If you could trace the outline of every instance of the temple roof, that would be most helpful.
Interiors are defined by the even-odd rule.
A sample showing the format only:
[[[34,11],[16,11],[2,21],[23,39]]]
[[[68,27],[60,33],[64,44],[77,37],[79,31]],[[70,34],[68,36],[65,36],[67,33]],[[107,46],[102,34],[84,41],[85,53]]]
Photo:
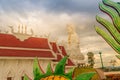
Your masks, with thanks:
[[[59,46],[54,42],[50,42],[50,43],[52,47],[52,49],[57,56],[57,59],[53,60],[54,62],[58,62],[65,56],[67,56],[66,50],[65,50],[64,46]],[[66,66],[68,67],[73,66],[75,66],[73,62],[69,59],[68,58]]]
[[[67,54],[65,49],[64,46],[59,46],[60,50],[61,50],[63,55],[66,56]]]
[[[52,61],[57,62],[58,62],[64,57],[59,54],[57,54],[57,58]]]
[[[14,36],[9,34],[0,34],[0,46],[2,46],[6,47],[4,46],[9,47],[17,47],[28,48],[32,48],[45,49],[50,49],[50,48],[48,44],[48,39],[46,38],[41,38],[31,37],[23,41],[21,41]]]
[[[56,58],[54,54],[50,48],[50,46],[47,38],[41,38],[31,37],[23,41],[21,41],[14,36],[10,34],[1,34],[0,32],[0,56],[3,57],[35,57],[46,58],[44,59],[49,58],[49,59],[51,58],[55,59]]]
[[[22,50],[8,49],[0,49],[0,56],[5,57],[36,57],[49,58],[54,58],[54,55],[50,52],[52,51],[43,51],[39,50],[41,51],[29,50]]]
[[[67,55],[66,51],[64,47],[65,46],[59,46],[54,42],[49,42],[47,38],[41,38],[31,37],[23,41],[21,41],[14,36],[15,35],[8,34],[4,34],[0,33],[0,57],[37,57],[43,59],[51,59],[55,62],[59,62],[63,57]],[[69,58],[66,65],[67,66],[74,66],[74,64]]]
[[[75,66],[75,65],[69,57],[66,65],[67,67],[74,66]],[[65,46],[59,46],[60,50],[62,51],[62,55],[65,56],[67,55],[66,51],[64,47]]]
[[[50,42],[51,46],[52,46],[52,50],[53,50],[57,57],[54,61],[53,59],[53,61],[57,62],[61,60],[63,57],[63,56],[58,46],[55,42]]]
[[[74,66],[76,65],[71,61],[73,60],[69,59],[68,60],[68,61],[66,65],[67,67]]]
[[[56,53],[60,53],[60,52],[59,48],[55,42],[50,42],[51,46],[52,46],[52,50]]]

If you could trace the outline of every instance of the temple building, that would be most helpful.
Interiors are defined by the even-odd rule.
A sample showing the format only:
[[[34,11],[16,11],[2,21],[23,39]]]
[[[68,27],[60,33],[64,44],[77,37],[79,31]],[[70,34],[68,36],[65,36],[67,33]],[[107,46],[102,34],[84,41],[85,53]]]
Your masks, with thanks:
[[[66,51],[64,47],[65,46],[59,46],[54,42],[50,42],[51,45],[53,50],[56,55],[57,59],[53,60],[53,69],[55,69],[56,64],[65,56],[67,55]],[[74,61],[70,61],[73,60],[68,58],[66,65],[66,71],[67,71],[70,69],[76,65],[72,62]],[[67,69],[68,69],[68,70],[67,70]]]
[[[67,55],[65,47],[63,45],[59,45],[55,42],[51,41],[50,42],[48,38],[39,37],[41,38],[35,37],[33,37],[34,34],[32,30],[31,29],[31,34],[28,34],[25,27],[22,26],[22,29],[19,25],[18,30],[18,32],[14,32],[13,26],[12,28],[10,25],[11,30],[11,34],[5,33],[0,33],[0,76],[0,80],[23,80],[24,73],[25,74],[26,74],[32,78],[33,78],[33,61],[35,57],[37,57],[39,61],[42,71],[45,72],[48,63],[51,63],[51,65],[54,71],[54,68],[57,62],[65,56]],[[68,69],[74,67],[75,65],[71,59],[69,58],[66,64],[66,69]],[[24,28],[24,32],[23,30]]]

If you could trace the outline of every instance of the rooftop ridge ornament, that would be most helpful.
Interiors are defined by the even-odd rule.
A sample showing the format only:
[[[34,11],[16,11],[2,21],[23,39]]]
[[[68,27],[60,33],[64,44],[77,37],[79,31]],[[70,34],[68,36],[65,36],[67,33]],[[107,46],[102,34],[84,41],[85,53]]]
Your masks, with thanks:
[[[110,34],[110,35],[105,31],[99,27],[95,27],[96,32],[102,37],[103,37],[106,42],[119,54],[120,54],[120,4],[118,2],[114,2],[111,0],[103,0],[102,3],[99,3],[99,7],[102,12],[104,12],[110,16],[112,20],[112,23],[109,21],[101,17],[97,16],[96,17],[97,22],[104,26]],[[116,57],[120,59],[120,55],[116,55],[118,56]]]
[[[22,41],[24,41],[25,39],[29,39],[28,38],[33,36],[34,34],[33,30],[32,29],[30,30],[31,34],[28,34],[27,31],[27,26],[22,26],[24,25],[20,26],[19,24],[18,29],[18,30],[19,31],[15,32],[13,26],[7,26],[11,29],[11,33],[17,38]]]
[[[43,37],[49,39],[51,35],[51,33],[47,33],[43,35]]]

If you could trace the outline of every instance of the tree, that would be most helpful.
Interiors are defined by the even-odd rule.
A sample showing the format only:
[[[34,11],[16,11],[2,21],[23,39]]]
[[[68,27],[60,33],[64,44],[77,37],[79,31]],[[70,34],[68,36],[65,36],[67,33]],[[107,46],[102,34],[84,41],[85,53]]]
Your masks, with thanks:
[[[94,53],[90,52],[87,53],[88,59],[88,63],[90,67],[93,67],[95,63],[94,60]]]
[[[111,60],[110,62],[114,68],[115,64],[116,66],[116,60]]]

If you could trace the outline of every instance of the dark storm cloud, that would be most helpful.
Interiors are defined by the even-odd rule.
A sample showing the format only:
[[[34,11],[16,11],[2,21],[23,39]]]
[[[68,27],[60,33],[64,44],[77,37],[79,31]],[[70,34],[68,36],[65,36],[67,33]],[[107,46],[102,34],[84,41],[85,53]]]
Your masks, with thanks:
[[[96,11],[96,10],[99,8],[94,6],[97,6],[98,2],[97,0],[91,0],[89,3],[88,0],[50,0],[52,1],[48,1],[50,2],[46,4],[47,8],[47,10],[51,11],[60,12],[77,13],[75,12],[88,12],[92,13]]]
[[[97,3],[101,0],[90,0],[92,1],[84,0],[0,0],[0,6],[3,10],[8,11],[15,11],[21,13],[28,11],[32,11],[36,10],[40,11],[39,10],[43,9],[49,12],[59,13],[63,12],[70,13],[87,12],[90,13],[88,14],[95,13],[98,9],[98,7],[95,7],[99,4]]]

